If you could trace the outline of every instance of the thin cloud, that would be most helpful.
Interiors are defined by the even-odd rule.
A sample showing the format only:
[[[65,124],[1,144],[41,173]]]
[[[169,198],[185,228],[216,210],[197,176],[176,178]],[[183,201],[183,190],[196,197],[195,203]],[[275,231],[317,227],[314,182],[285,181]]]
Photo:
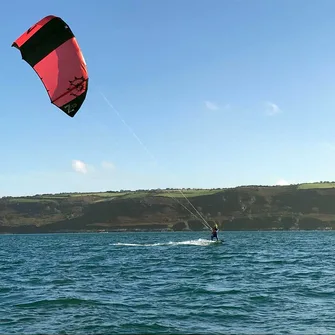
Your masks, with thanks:
[[[265,114],[269,116],[273,116],[282,112],[282,111],[277,104],[270,102],[265,102]]]
[[[86,174],[88,172],[88,168],[86,164],[82,161],[78,160],[72,160],[72,169],[77,172],[79,173]]]
[[[215,111],[215,110],[219,110],[219,106],[215,103],[210,101],[205,101],[205,105],[207,109]]]
[[[79,160],[72,160],[72,167],[73,171],[74,171],[81,174],[93,174],[98,172],[100,170],[98,169],[97,169],[93,166],[88,164],[83,161]],[[115,169],[115,165],[111,162],[107,161],[102,161],[100,166],[102,170],[106,170],[110,171]]]
[[[278,186],[286,186],[291,184],[291,183],[284,179],[281,179],[277,181],[276,184]]]
[[[102,161],[101,164],[102,168],[107,170],[111,170],[115,169],[115,165],[111,162],[106,161]]]

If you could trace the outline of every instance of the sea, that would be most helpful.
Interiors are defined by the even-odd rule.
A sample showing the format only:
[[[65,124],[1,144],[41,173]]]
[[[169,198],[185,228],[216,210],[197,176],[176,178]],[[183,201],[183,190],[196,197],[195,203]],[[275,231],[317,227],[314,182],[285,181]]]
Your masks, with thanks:
[[[230,232],[220,231],[219,238],[225,239],[223,244],[212,243],[208,232],[168,232],[47,234],[25,235],[0,235],[0,334],[220,334],[335,334],[335,231],[278,231]]]

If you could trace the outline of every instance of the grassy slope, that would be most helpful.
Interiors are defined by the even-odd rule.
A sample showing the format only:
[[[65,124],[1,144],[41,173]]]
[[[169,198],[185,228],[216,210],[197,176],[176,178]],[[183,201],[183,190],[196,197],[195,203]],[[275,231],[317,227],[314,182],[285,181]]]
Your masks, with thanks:
[[[73,193],[51,194],[40,195],[21,197],[10,197],[7,199],[11,202],[39,202],[44,201],[49,202],[53,200],[73,199],[74,200],[83,197],[87,197],[98,201],[102,199],[108,199],[116,197],[121,198],[137,198],[144,197],[148,195],[153,196],[163,196],[177,198],[184,198],[184,194],[188,198],[213,194],[223,190],[224,189],[216,189],[212,190],[208,189],[191,189],[189,190],[182,190],[182,193],[178,190],[137,191],[117,192],[105,192],[83,193]]]
[[[319,183],[305,183],[297,185],[297,189],[320,189],[331,188],[335,188],[335,184],[334,182],[328,183],[330,182],[321,182]]]
[[[99,198],[105,199],[117,197],[124,198],[136,198],[143,197],[148,195],[153,196],[162,196],[178,198],[183,198],[184,195],[188,198],[213,194],[224,190],[226,189],[183,189],[182,191],[178,190],[155,190],[151,191],[149,190],[117,192],[104,192],[82,193],[72,193],[50,194],[20,197],[8,197],[9,202],[36,202],[58,200],[69,199],[73,199],[80,197],[88,197],[97,201],[99,201]],[[319,183],[306,183],[295,185],[297,189],[316,189],[335,188],[335,183],[321,182]]]
[[[113,191],[107,192],[81,193],[71,193],[51,194],[39,195],[23,197],[8,197],[9,201],[18,202],[36,202],[78,198],[79,197],[87,197],[98,201],[102,199],[107,199],[116,197],[125,198],[135,198],[143,197],[148,195],[153,196],[162,196],[178,198],[183,198],[184,195],[188,198],[199,196],[210,195],[224,190],[226,189],[183,189],[182,192],[179,190],[144,190],[136,191],[114,192]],[[316,183],[306,183],[295,185],[293,186],[300,190],[314,189],[318,189],[335,188],[335,183],[331,182],[320,182]],[[256,187],[262,187],[261,185]]]

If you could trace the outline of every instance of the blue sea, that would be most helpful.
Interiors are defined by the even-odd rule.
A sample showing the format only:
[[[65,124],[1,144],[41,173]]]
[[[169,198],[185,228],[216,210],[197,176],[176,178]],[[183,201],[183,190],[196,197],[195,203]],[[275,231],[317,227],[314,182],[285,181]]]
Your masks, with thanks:
[[[330,231],[288,232],[221,232],[224,244],[211,243],[207,232],[159,233],[112,233],[13,235],[0,235],[0,334],[306,334],[335,334],[335,232]]]

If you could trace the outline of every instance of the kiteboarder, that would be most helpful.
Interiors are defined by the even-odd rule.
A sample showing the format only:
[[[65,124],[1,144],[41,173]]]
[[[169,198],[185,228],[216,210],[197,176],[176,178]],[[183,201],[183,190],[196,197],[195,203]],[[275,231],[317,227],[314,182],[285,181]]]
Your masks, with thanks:
[[[219,225],[215,224],[212,229],[212,233],[211,238],[212,241],[215,237],[218,242],[218,238],[217,234],[218,230],[218,226]]]

